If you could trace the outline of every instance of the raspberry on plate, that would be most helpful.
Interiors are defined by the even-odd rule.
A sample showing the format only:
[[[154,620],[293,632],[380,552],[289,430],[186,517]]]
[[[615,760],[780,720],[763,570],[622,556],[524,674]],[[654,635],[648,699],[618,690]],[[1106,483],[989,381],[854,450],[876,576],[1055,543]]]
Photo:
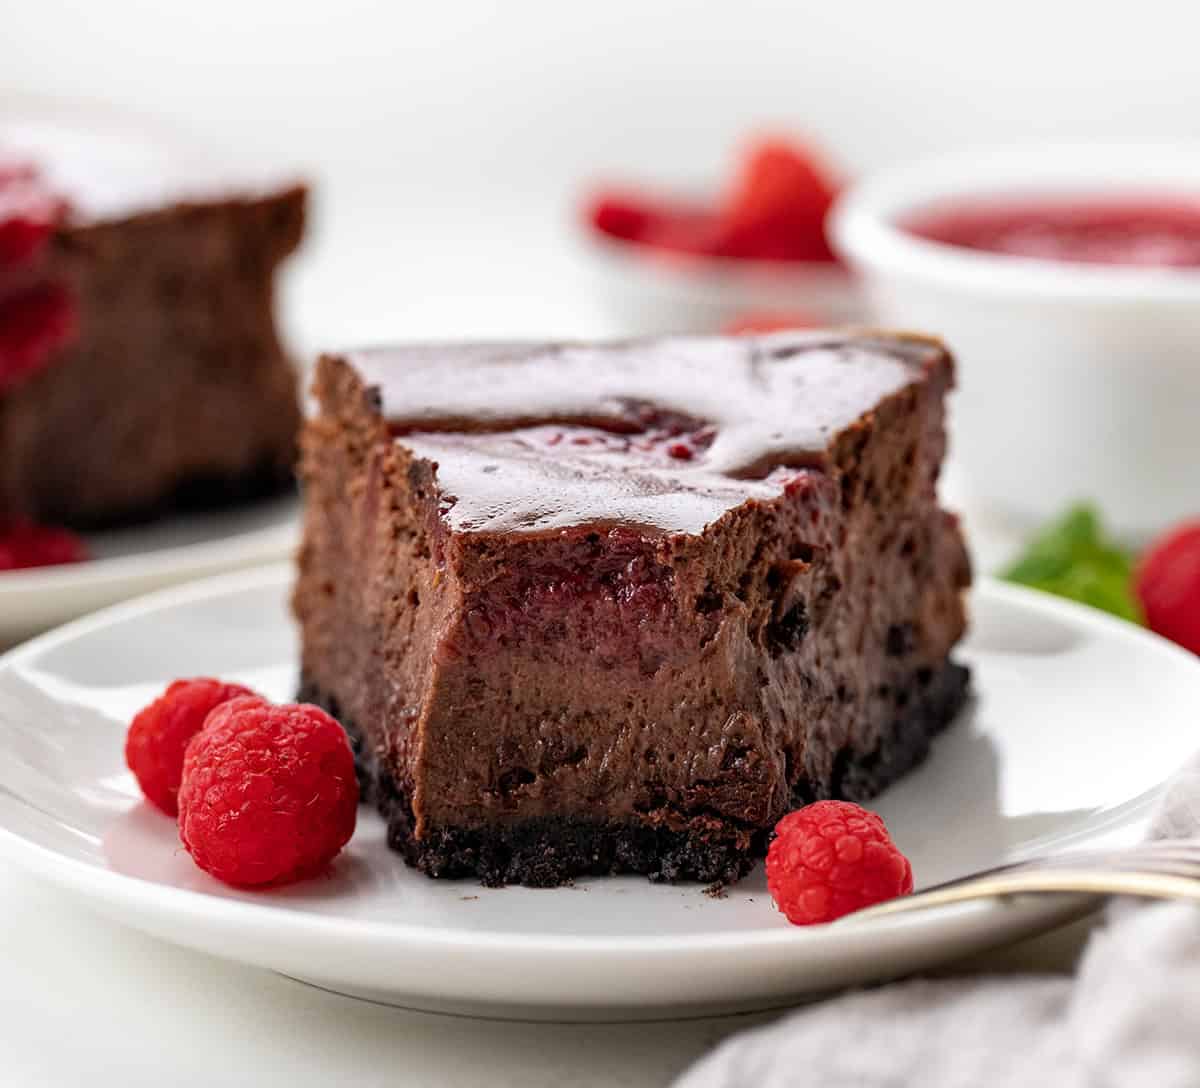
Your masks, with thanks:
[[[189,742],[201,729],[212,709],[238,696],[257,696],[249,688],[211,678],[196,678],[173,681],[161,696],[134,716],[128,731],[125,750],[126,761],[147,799],[168,815],[175,816],[185,753]]]
[[[1200,519],[1195,519],[1178,526],[1156,542],[1142,558],[1135,575],[1135,587],[1149,629],[1200,655]]]
[[[338,853],[354,832],[359,794],[354,761],[346,733],[338,722],[317,707],[305,704],[271,705],[261,700],[236,699],[217,708],[187,748],[179,797],[179,825],[182,842],[199,867],[231,886],[252,887],[284,883],[320,872]]]
[[[777,906],[794,925],[805,925],[829,922],[857,910],[913,891],[912,865],[893,843],[881,818],[858,805],[840,801],[820,801],[786,815],[776,826],[776,837],[770,845],[766,865],[768,887]]]
[[[88,558],[87,548],[81,538],[67,529],[36,524],[24,518],[0,523],[0,571],[18,570],[79,562]]]

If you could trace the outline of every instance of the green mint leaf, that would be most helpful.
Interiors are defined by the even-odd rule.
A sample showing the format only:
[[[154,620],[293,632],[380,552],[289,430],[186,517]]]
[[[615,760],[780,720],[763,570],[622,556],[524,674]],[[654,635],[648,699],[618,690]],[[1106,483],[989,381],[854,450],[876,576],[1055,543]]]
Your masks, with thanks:
[[[1082,505],[1069,510],[1062,518],[1039,531],[1029,542],[1024,552],[1000,574],[1001,578],[1083,603],[1134,622],[1143,622],[1133,591],[1133,574],[1135,557],[1109,540],[1095,509]]]

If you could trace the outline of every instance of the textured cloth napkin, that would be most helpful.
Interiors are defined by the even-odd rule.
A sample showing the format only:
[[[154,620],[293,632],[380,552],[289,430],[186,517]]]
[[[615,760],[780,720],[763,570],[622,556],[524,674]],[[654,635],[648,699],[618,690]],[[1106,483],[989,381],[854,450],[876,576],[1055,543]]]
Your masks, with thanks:
[[[793,1086],[877,1088],[1002,1088],[1053,1085],[1057,1088],[1200,1086],[1200,909],[1193,905],[1119,899],[1108,907],[1105,923],[1089,940],[1077,976],[1003,976],[937,981],[912,981],[850,994],[792,1014],[776,1024],[731,1038],[682,1077],[677,1088],[789,1088]],[[1152,837],[1200,836],[1200,757],[1196,757],[1173,779],[1152,824]]]

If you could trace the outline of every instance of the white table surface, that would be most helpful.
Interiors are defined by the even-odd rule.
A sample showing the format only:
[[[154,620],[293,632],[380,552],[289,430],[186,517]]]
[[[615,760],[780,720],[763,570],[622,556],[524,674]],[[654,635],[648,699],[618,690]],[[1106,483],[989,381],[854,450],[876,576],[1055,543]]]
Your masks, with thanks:
[[[51,889],[20,874],[0,868],[0,1082],[8,1088],[79,1088],[83,1086],[210,1088],[215,1085],[253,1085],[259,1088],[327,1088],[328,1084],[515,1087],[665,1084],[727,1034],[767,1022],[778,1013],[647,1024],[563,1025],[489,1021],[402,1010],[333,995],[267,972],[180,949],[105,921]],[[1078,924],[1066,930],[958,965],[957,970],[1070,969],[1087,927]]]
[[[663,1085],[727,1034],[769,1021],[779,1012],[690,1021],[600,1025],[536,1024],[481,1020],[396,1009],[330,994],[267,972],[180,949],[100,919],[56,891],[15,872],[0,869],[0,1082],[8,1088],[79,1088],[83,1086],[210,1088],[215,1085],[253,1085],[259,1088],[327,1088],[328,1084],[429,1086],[507,1086]],[[955,970],[1069,970],[1087,928],[1079,923],[1061,932],[957,965]]]

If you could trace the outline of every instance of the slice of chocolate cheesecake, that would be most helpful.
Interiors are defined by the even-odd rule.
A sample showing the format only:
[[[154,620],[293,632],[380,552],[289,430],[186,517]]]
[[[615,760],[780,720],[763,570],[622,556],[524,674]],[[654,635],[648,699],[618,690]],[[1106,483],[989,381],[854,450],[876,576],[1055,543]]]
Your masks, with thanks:
[[[919,761],[964,701],[968,676],[947,658],[964,630],[968,562],[957,521],[938,506],[936,483],[945,447],[943,400],[953,381],[952,360],[938,342],[906,336],[820,332],[737,338],[675,338],[617,343],[408,346],[323,357],[314,384],[320,408],[301,439],[307,511],[294,608],[301,625],[304,694],[338,713],[355,741],[365,784],[388,819],[390,842],[427,874],[551,886],[575,875],[631,871],[662,879],[733,880],[762,855],[771,826],[790,808],[816,798],[866,799]]]
[[[38,521],[85,527],[134,519],[177,505],[216,505],[291,486],[299,420],[296,374],[278,340],[273,311],[275,269],[300,244],[306,197],[303,186],[237,182],[213,165],[126,124],[0,119],[0,523]]]

